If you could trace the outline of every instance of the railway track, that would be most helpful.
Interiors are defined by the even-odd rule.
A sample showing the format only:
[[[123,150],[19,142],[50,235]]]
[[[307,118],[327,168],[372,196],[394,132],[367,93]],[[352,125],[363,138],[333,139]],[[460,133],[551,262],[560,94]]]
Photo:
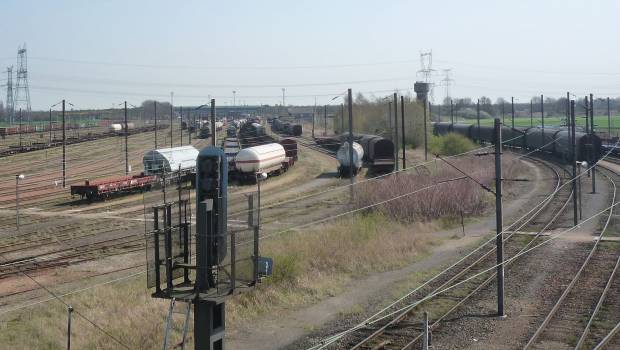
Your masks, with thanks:
[[[297,142],[298,144],[302,146],[313,150],[330,156],[335,158],[336,156],[336,152],[325,148],[319,145],[313,140],[307,137],[303,136],[299,136],[297,137],[293,137]]]
[[[40,227],[33,221],[32,225],[22,225],[22,232],[19,237],[8,237],[0,241],[0,279],[11,277],[22,271],[42,271],[122,254],[144,250],[143,223],[138,221],[122,223],[123,227],[110,227],[104,218],[87,221],[79,218],[81,214],[95,215],[103,210],[113,210],[112,214],[130,218],[143,215],[144,207],[157,202],[161,198],[149,195],[145,197],[140,196],[103,205],[103,203],[93,210],[82,210],[75,214],[75,220],[65,221],[47,216],[40,217],[35,214],[30,216],[49,222],[49,230]],[[291,225],[315,218],[307,213],[310,207],[329,207],[339,211],[344,207],[336,202],[329,202],[330,193],[326,193],[317,197],[312,194],[299,201],[284,201],[288,204],[264,208],[263,213],[264,217],[263,226],[269,230],[278,231]],[[231,216],[244,214],[247,201],[240,192],[238,196],[233,196],[230,201]],[[117,210],[129,209],[120,214],[115,212]],[[176,190],[172,195],[176,199]]]
[[[391,307],[401,307],[383,318],[359,328],[345,336],[340,342],[332,347],[352,349],[408,349],[415,348],[421,340],[421,313],[423,309],[433,310],[434,321],[430,325],[431,329],[437,330],[444,319],[484,288],[495,280],[495,274],[483,273],[495,264],[494,239],[487,242],[481,249],[444,272],[441,276],[417,289]],[[542,232],[549,228],[562,213],[572,198],[572,194],[568,186],[563,186],[567,178],[567,170],[534,159],[544,165],[554,174],[556,180],[553,193],[545,199],[539,207],[534,209],[508,227],[509,231],[505,233],[505,255],[507,259],[526,250],[540,237]],[[530,242],[525,243],[513,238],[520,231],[534,228],[538,231]],[[332,343],[328,342],[325,346],[318,346],[314,349],[326,347]],[[450,291],[438,294],[446,289]]]
[[[595,347],[602,342],[605,337],[620,320],[620,308],[617,298],[617,291],[609,293],[612,286],[620,284],[618,280],[617,272],[620,261],[620,251],[618,243],[602,241],[609,228],[614,217],[612,208],[609,212],[604,225],[591,247],[581,266],[563,292],[525,346],[523,350],[534,349],[546,349],[552,347],[568,347],[578,349]],[[618,175],[609,169],[599,165],[599,172],[609,181],[613,189],[611,205],[616,204]],[[609,340],[616,345],[620,345],[620,340],[618,336]],[[617,300],[607,300],[608,295]],[[619,348],[613,346],[609,348]]]

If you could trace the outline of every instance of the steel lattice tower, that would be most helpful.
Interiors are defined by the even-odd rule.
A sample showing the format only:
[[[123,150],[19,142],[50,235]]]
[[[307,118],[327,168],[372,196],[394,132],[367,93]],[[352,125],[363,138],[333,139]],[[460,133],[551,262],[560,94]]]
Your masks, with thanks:
[[[14,113],[14,101],[13,78],[13,66],[9,66],[11,67],[7,67],[7,82],[6,109],[8,115],[7,118],[12,124]]]
[[[442,81],[444,82],[446,90],[446,100],[449,100],[451,96],[451,92],[450,87],[452,81],[454,81],[450,76],[451,70],[453,69],[443,69],[445,76],[443,80]]]
[[[421,69],[417,71],[422,75],[422,79],[425,83],[429,83],[430,91],[429,97],[432,102],[433,100],[433,95],[434,84],[432,81],[432,73],[435,69],[432,69],[432,50],[428,52],[420,52],[420,65]]]
[[[31,107],[28,80],[27,55],[26,44],[24,44],[23,47],[18,47],[17,71],[16,78],[16,83],[14,95],[14,109],[21,108],[26,114],[29,122],[30,118]]]

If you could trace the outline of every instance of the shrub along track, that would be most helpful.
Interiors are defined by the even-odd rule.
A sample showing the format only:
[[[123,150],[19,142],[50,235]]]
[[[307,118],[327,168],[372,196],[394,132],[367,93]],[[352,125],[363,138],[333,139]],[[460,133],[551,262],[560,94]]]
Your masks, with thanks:
[[[349,332],[335,347],[340,348],[365,349],[391,349],[414,348],[420,340],[421,315],[422,310],[430,310],[435,320],[431,325],[431,329],[437,329],[441,321],[479,291],[495,279],[494,274],[489,277],[489,273],[481,273],[495,265],[495,239],[492,239],[466,258],[444,271],[441,275],[417,289],[393,306],[401,308],[384,317],[379,321],[368,323]],[[569,186],[561,186],[566,180],[566,170],[555,165],[531,158],[551,171],[555,178],[554,190],[539,207],[535,208],[505,229],[504,241],[507,258],[530,247],[543,231],[552,226],[555,220],[564,210],[572,197]],[[517,231],[521,231],[539,226],[541,220],[547,221],[533,239],[524,246],[521,240],[512,239]],[[321,348],[334,343],[329,339],[313,348]],[[450,287],[448,292],[438,293]]]
[[[616,273],[617,267],[620,262],[620,251],[618,243],[602,241],[612,220],[619,220],[613,217],[613,207],[609,212],[604,225],[589,251],[581,266],[534,334],[530,338],[524,349],[574,348],[591,348],[599,344],[602,340],[620,320],[620,304],[606,302],[606,296],[615,294],[617,300],[617,292],[607,293],[613,284],[618,285]],[[618,174],[600,165],[598,173],[603,175],[610,183],[613,189],[611,205],[615,204]]]

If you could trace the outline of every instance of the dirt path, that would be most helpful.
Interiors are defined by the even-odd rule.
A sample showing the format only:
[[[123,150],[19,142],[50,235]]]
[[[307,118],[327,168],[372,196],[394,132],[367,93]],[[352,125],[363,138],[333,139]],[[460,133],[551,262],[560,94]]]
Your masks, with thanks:
[[[472,221],[465,226],[465,235],[462,235],[461,227],[454,229],[432,234],[440,240],[444,240],[442,244],[433,247],[424,258],[400,269],[374,274],[364,278],[348,282],[343,288],[345,292],[328,298],[316,304],[297,310],[266,315],[258,322],[253,322],[251,326],[242,326],[228,334],[227,346],[232,349],[249,349],[302,348],[307,345],[305,341],[300,339],[319,329],[318,336],[332,334],[329,324],[341,322],[342,315],[353,309],[361,307],[366,310],[377,310],[383,301],[393,297],[394,285],[407,281],[412,275],[446,265],[467,253],[470,247],[495,228],[495,220],[493,214]],[[542,181],[544,171],[526,160],[528,177],[534,179],[533,183],[522,183],[513,190],[515,197],[507,202],[504,209],[506,218],[520,216],[541,200],[541,193],[547,193],[551,190],[549,181]]]

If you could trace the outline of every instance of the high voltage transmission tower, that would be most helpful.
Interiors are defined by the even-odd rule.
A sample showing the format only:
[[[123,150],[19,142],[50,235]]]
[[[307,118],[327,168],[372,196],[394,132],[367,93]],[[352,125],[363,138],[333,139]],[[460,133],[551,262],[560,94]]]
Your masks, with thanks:
[[[30,118],[31,107],[28,80],[27,57],[26,43],[22,47],[18,47],[17,71],[16,78],[16,83],[14,92],[13,109],[22,108],[25,112],[29,122]]]
[[[455,81],[450,77],[451,71],[453,69],[443,69],[444,75],[444,79],[441,81],[444,83],[446,91],[446,101],[449,101],[451,94],[450,88],[451,82]]]
[[[420,52],[420,65],[421,69],[417,71],[421,74],[423,82],[428,83],[430,88],[430,100],[433,101],[433,94],[434,84],[432,81],[432,73],[435,69],[432,69],[432,50],[428,52]]]
[[[7,120],[12,123],[14,114],[14,102],[13,79],[13,66],[9,66],[11,67],[7,67],[7,83],[6,85],[7,89],[6,102]]]

